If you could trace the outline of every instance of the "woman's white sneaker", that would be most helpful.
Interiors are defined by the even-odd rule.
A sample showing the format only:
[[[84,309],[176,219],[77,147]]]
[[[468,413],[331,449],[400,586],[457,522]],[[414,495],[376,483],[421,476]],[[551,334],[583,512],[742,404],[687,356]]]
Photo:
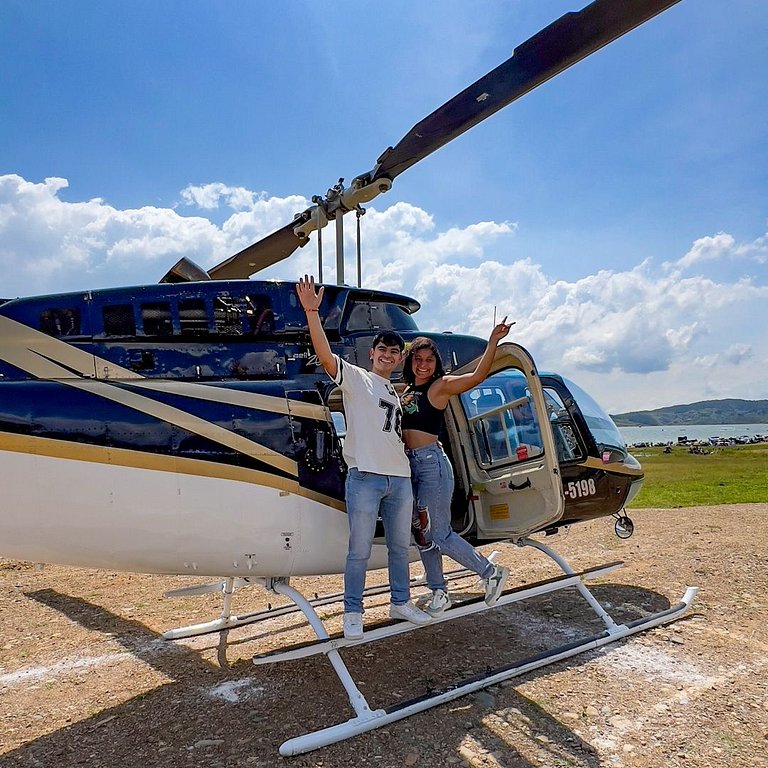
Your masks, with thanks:
[[[493,574],[486,580],[485,595],[485,601],[487,605],[492,606],[496,603],[501,595],[509,575],[509,569],[501,566],[495,565]]]
[[[432,616],[436,616],[441,614],[452,605],[451,599],[446,591],[438,589],[433,591],[431,600],[425,608],[425,611]]]

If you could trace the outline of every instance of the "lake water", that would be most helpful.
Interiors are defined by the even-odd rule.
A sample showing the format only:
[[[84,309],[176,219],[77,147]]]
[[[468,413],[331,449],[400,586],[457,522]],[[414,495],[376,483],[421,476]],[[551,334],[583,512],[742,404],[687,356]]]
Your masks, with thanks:
[[[711,437],[717,437],[725,439],[745,436],[750,437],[757,435],[768,436],[768,424],[738,424],[734,425],[686,425],[664,426],[619,427],[619,431],[625,440],[628,446],[642,442],[651,444],[656,443],[677,443],[678,437],[685,436],[690,440],[706,441]]]

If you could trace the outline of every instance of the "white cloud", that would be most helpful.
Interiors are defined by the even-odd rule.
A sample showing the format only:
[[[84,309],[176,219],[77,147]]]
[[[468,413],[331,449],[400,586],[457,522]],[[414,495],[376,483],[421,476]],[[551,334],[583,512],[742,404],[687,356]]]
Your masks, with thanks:
[[[295,212],[307,207],[307,201],[301,196],[278,199],[219,184],[188,187],[181,193],[186,202],[211,209],[223,201],[234,211],[221,227],[201,216],[182,216],[174,210],[148,206],[137,209],[119,210],[97,198],[84,202],[65,202],[58,194],[69,185],[65,179],[49,178],[41,183],[29,182],[17,175],[0,176],[0,264],[3,268],[0,290],[2,297],[156,281],[183,255],[209,268],[290,220]]]
[[[724,258],[730,256],[733,252],[735,244],[734,237],[725,233],[721,232],[716,235],[703,237],[695,241],[690,250],[680,259],[672,265],[684,269],[704,261],[712,261]]]
[[[751,345],[740,343],[731,346],[725,350],[724,357],[725,361],[732,364],[738,364],[751,358],[753,351]]]
[[[723,259],[743,258],[758,266],[765,263],[768,235],[742,244],[726,233],[700,237],[680,259],[669,253],[658,270],[651,259],[623,270],[603,271],[570,282],[551,278],[529,257],[506,262],[501,255],[517,233],[515,223],[481,222],[440,232],[429,212],[400,201],[380,211],[370,206],[363,220],[364,285],[414,296],[423,306],[416,319],[424,330],[460,332],[486,336],[495,315],[517,321],[510,337],[530,350],[542,369],[555,370],[577,380],[613,412],[721,397],[768,398],[768,381],[764,374],[768,345],[762,332],[768,305],[768,286],[750,278],[726,281],[706,271]],[[309,203],[302,197],[275,198],[218,183],[187,187],[180,195],[187,205],[210,211],[221,206],[232,212],[219,226],[203,216],[182,216],[172,209],[149,207],[120,211],[98,199],[71,203],[58,198],[68,181],[56,177],[35,184],[15,175],[0,176],[0,297],[156,281],[182,254],[208,268],[286,223]],[[317,272],[314,241],[262,276],[294,279],[299,273]],[[324,230],[325,281],[334,280],[333,225]],[[354,282],[354,226],[346,225],[347,282]]]
[[[230,187],[221,183],[211,183],[203,185],[188,185],[181,193],[182,200],[188,205],[192,205],[205,210],[217,210],[222,202],[228,207],[234,210],[241,210],[252,209],[256,201],[265,197],[266,193],[257,194],[242,187]]]
[[[684,271],[707,262],[734,262],[739,261],[759,267],[768,263],[768,235],[761,237],[750,243],[737,243],[733,236],[722,231],[713,236],[705,236],[696,240],[688,252],[678,260],[665,262],[663,267],[673,274],[679,275]]]

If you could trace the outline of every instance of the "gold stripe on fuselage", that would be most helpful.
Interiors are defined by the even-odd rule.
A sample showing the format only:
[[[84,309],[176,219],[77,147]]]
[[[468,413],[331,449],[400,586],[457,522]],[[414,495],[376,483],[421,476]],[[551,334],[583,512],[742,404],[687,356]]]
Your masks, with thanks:
[[[252,408],[269,412],[330,422],[330,412],[325,406],[297,401],[243,390],[197,383],[166,380],[155,380],[145,378],[139,381],[133,379],[126,383],[133,388],[141,388],[215,402]]]
[[[346,509],[342,501],[300,486],[296,480],[280,477],[267,472],[209,461],[121,448],[108,447],[35,436],[0,432],[0,451],[5,451],[67,460],[82,461],[115,466],[250,483],[295,494],[341,511]]]
[[[200,435],[297,476],[298,467],[295,461],[257,442],[179,409],[108,383],[108,379],[119,380],[123,384],[159,392],[167,392],[193,398],[330,422],[329,411],[323,406],[250,392],[189,382],[151,380],[7,317],[0,316],[0,333],[2,337],[2,359],[38,378],[52,380],[122,404]]]
[[[323,406],[237,389],[231,389],[198,383],[151,379],[80,349],[71,344],[41,332],[9,318],[0,315],[1,358],[39,379],[87,378],[128,380],[131,386],[161,391],[165,390],[193,398],[244,406],[276,413],[287,414],[330,422],[329,410]]]
[[[59,382],[124,405],[224,445],[295,476],[299,475],[297,462],[263,445],[213,423],[153,399],[121,388],[105,382],[81,379],[66,379]]]
[[[135,379],[143,377],[133,371],[123,368],[63,341],[4,316],[0,315],[0,337],[2,341],[0,348],[2,359],[40,379],[57,379],[86,377],[94,379],[97,375],[97,370],[109,377]]]

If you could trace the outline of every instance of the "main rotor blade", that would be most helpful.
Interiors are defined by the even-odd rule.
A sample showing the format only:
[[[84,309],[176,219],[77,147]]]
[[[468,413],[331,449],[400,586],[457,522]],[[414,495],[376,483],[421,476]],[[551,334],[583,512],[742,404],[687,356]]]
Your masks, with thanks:
[[[467,88],[414,126],[395,147],[389,147],[378,160],[372,175],[374,181],[383,177],[391,180],[417,162],[480,122],[567,68],[675,4],[680,0],[597,0],[580,11],[567,13],[516,48],[512,57]]]
[[[370,190],[378,180],[392,179],[470,128],[582,59],[680,1],[676,0],[596,0],[580,11],[567,13],[516,48],[512,57],[467,88],[414,126],[395,147],[389,147],[379,158],[373,170],[354,179]],[[309,241],[306,236],[299,238],[294,231],[296,226],[313,218],[312,209],[307,209],[297,219],[207,271],[212,279],[248,278],[253,274],[286,258]],[[361,198],[362,203],[372,199],[381,189]],[[353,200],[338,216],[355,206]]]
[[[294,233],[294,227],[300,222],[295,220],[244,249],[218,265],[207,271],[212,279],[233,279],[248,278],[253,274],[270,266],[288,257],[299,247],[307,243],[306,239],[301,240]]]

